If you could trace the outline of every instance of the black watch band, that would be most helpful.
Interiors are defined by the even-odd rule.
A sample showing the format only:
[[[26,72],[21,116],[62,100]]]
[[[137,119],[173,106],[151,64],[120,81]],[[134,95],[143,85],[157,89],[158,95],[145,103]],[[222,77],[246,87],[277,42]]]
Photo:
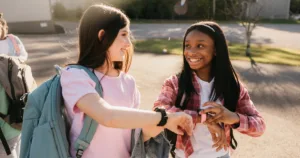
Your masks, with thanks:
[[[156,125],[158,126],[162,126],[166,125],[168,118],[167,114],[166,113],[165,109],[156,108],[155,110],[156,112],[160,112],[162,117],[161,118],[160,122]]]

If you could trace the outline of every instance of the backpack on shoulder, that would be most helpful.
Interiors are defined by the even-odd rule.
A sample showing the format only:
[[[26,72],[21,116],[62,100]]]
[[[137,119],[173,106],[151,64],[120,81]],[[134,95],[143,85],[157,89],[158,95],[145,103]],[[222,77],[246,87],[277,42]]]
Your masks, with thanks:
[[[0,91],[1,98],[7,98],[5,99],[1,99],[0,102],[1,106],[0,107],[0,117],[8,123],[14,128],[21,130],[21,124],[23,120],[23,109],[25,105],[26,99],[27,94],[31,91],[36,87],[36,83],[32,75],[31,68],[21,60],[17,57],[13,57],[5,55],[0,55],[0,79],[1,93]],[[10,154],[10,150],[7,144],[7,141],[4,136],[2,132],[3,132],[0,127],[0,138],[3,145],[8,155]]]
[[[70,127],[68,122],[62,95],[62,90],[60,80],[61,67],[56,66],[57,74],[51,79],[45,82],[31,93],[29,94],[24,113],[22,130],[20,158],[70,158],[70,143],[68,139],[69,131]],[[79,158],[83,155],[84,150],[88,147],[93,137],[98,125],[98,123],[87,115],[85,115],[83,128],[78,139],[76,140],[75,147],[77,152],[76,157]],[[101,97],[102,95],[102,88],[98,79],[94,73],[89,69],[85,67],[77,65],[72,65],[68,67],[84,70],[96,84],[96,90]]]

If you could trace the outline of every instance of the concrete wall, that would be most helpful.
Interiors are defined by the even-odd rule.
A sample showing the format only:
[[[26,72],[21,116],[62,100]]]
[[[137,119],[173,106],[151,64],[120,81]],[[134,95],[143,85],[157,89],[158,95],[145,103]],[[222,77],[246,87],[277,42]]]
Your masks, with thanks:
[[[0,12],[4,12],[4,18],[5,18],[7,22],[9,27],[9,31],[15,33],[51,33],[55,32],[55,28],[54,24],[52,20],[52,17],[50,5],[50,1],[48,0],[0,0]]]
[[[250,13],[252,16],[256,15],[258,8],[262,7],[262,9],[260,15],[262,18],[271,19],[287,19],[289,18],[290,4],[290,0],[256,0],[258,1],[257,4],[251,6]]]

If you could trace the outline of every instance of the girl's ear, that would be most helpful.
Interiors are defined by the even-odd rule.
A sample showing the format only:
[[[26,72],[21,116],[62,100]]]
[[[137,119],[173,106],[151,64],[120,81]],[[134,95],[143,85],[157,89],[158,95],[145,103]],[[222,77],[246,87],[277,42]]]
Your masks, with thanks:
[[[98,33],[98,38],[101,42],[104,36],[105,32],[102,28]]]

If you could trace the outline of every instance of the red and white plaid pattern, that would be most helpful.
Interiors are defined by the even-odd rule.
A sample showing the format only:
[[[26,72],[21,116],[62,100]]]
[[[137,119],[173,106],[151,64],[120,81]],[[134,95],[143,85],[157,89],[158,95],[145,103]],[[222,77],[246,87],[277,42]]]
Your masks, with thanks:
[[[236,111],[240,117],[240,126],[236,130],[242,133],[253,137],[257,137],[263,134],[265,130],[265,124],[264,120],[256,109],[252,101],[251,100],[247,90],[241,83],[240,86],[240,95],[237,106]],[[175,107],[175,101],[177,96],[178,90],[178,80],[177,76],[171,76],[170,78],[166,79],[164,83],[160,94],[154,104],[154,109],[157,107],[161,107],[165,108],[169,112],[177,112],[182,111]],[[187,110],[184,110],[185,113],[190,114],[193,118],[194,124],[196,124],[197,116],[197,110],[200,106],[200,95],[199,97],[200,91],[200,85],[197,81],[195,72],[194,74],[193,81],[194,88],[198,94],[197,94],[193,94],[187,104]],[[190,140],[187,135],[181,136],[177,135],[176,149],[182,149],[185,153],[186,157],[190,156],[194,151]],[[225,125],[225,129],[226,137],[229,144],[231,139],[230,136],[230,131],[231,125]]]

